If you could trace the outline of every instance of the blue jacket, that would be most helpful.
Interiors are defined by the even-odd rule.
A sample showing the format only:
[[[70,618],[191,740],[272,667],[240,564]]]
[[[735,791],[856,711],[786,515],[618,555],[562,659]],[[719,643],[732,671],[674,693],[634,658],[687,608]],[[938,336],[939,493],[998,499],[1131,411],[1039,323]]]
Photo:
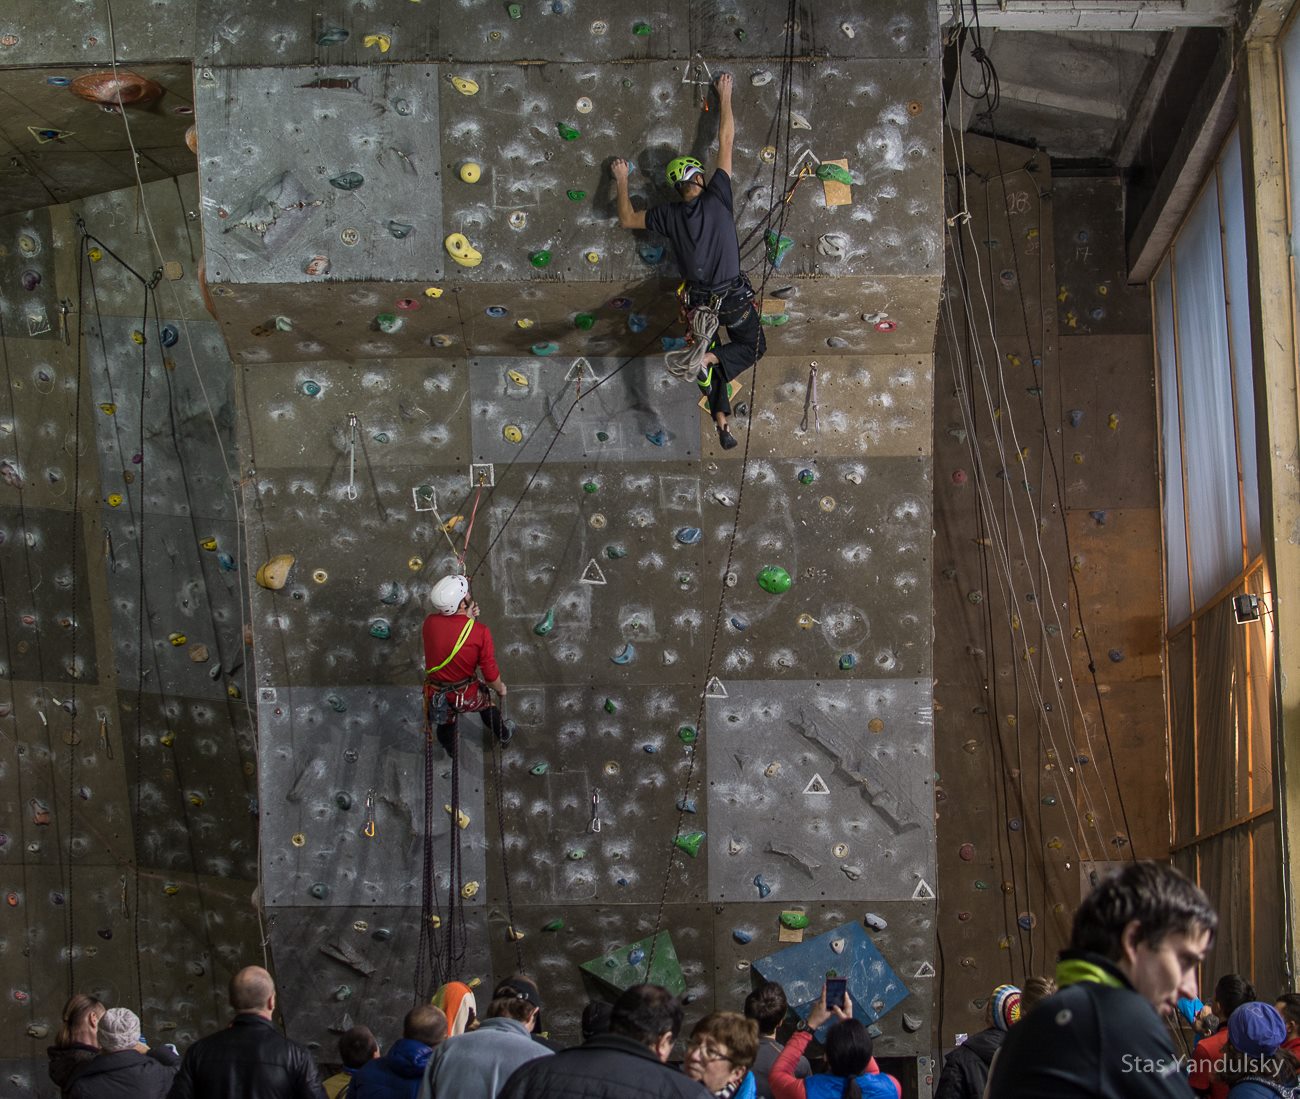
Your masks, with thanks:
[[[841,1099],[847,1079],[827,1074],[814,1074],[804,1080],[806,1099]],[[864,1099],[898,1099],[898,1092],[891,1078],[883,1073],[873,1073],[857,1076],[857,1083]]]
[[[416,1099],[426,1066],[433,1051],[431,1047],[415,1040],[403,1038],[397,1041],[385,1056],[370,1061],[354,1074],[349,1091],[349,1099]]]

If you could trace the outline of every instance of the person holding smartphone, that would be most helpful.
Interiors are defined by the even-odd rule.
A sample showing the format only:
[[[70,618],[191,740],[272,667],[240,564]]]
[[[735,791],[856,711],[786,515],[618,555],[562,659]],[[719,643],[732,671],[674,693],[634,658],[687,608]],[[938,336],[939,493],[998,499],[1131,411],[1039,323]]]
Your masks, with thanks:
[[[873,1055],[873,1041],[865,1025],[853,1017],[853,1007],[845,982],[837,981],[833,989],[824,985],[819,1001],[811,1009],[806,1023],[801,1021],[771,1070],[770,1081],[775,1099],[901,1099],[901,1087],[896,1079],[880,1072]],[[833,1020],[823,1042],[830,1073],[814,1074],[802,1080],[796,1077],[795,1070],[815,1031]]]

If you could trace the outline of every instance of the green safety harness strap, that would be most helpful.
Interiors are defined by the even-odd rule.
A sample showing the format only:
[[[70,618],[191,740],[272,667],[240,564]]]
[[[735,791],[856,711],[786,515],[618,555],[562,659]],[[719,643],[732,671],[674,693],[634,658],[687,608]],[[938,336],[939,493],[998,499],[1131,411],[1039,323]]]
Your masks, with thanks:
[[[450,653],[441,663],[427,669],[426,675],[431,675],[443,669],[455,658],[467,640],[476,622],[474,618],[469,618],[466,623]]]

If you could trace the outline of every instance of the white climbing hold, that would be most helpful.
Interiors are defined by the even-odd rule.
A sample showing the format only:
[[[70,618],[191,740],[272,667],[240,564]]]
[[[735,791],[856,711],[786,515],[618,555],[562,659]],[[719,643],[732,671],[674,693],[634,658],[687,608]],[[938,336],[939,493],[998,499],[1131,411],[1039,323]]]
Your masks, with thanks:
[[[830,789],[819,773],[815,773],[802,791],[806,794],[830,794]]]
[[[800,130],[811,130],[811,124],[804,116],[797,112],[791,111],[789,117],[791,129]]]
[[[765,70],[761,70],[751,74],[751,85],[754,87],[762,87],[771,83],[773,78],[772,73]]]
[[[834,953],[838,955],[843,953],[846,945],[846,940],[842,938],[838,938],[830,941],[830,946]]]
[[[710,678],[706,685],[704,693],[704,698],[725,698],[729,697],[725,687],[716,675]]]
[[[935,893],[929,884],[922,877],[918,882],[913,892],[911,899],[916,900],[922,900],[935,899]]]
[[[607,584],[606,578],[594,557],[588,561],[588,563],[579,579],[581,583],[596,585],[603,585]]]
[[[853,27],[849,22],[845,21],[840,26],[840,30],[847,38],[852,39],[855,37],[855,31]]]
[[[817,248],[819,254],[832,258],[843,259],[847,251],[848,243],[843,235],[836,233],[828,233],[819,237]]]

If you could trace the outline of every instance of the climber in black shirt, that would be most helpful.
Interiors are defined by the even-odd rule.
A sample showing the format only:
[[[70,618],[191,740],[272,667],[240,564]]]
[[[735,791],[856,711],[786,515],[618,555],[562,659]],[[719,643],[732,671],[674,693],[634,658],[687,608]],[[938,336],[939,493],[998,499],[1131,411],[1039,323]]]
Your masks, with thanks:
[[[724,450],[738,445],[727,424],[731,411],[727,384],[750,367],[765,353],[766,344],[751,284],[740,268],[739,248],[734,222],[731,176],[735,126],[731,101],[733,77],[724,72],[715,81],[720,107],[718,166],[706,186],[702,164],[693,157],[679,157],[668,163],[667,178],[681,196],[681,202],[661,204],[646,211],[634,211],[627,189],[628,161],[616,158],[611,167],[616,184],[620,226],[629,229],[650,229],[668,238],[686,285],[685,302],[687,309],[714,308],[719,326],[727,329],[728,343],[713,342],[705,354],[695,380],[706,396]]]

